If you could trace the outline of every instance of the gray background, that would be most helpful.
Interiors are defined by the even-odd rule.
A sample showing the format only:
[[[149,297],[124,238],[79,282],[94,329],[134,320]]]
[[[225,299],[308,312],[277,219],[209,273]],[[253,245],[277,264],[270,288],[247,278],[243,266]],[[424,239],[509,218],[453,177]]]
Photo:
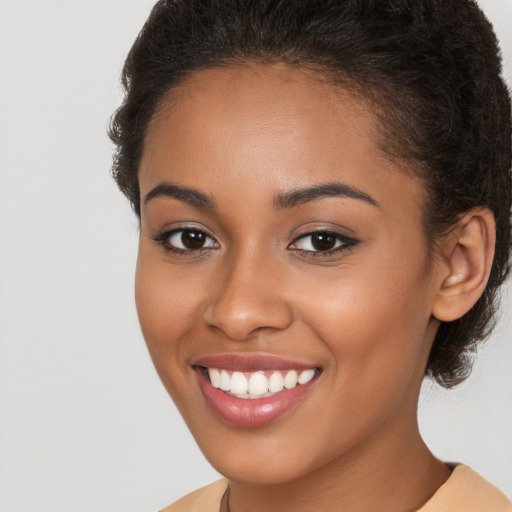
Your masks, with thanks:
[[[153,511],[218,476],[199,452],[155,374],[138,327],[133,297],[133,281],[138,224],[108,175],[112,149],[104,132],[108,117],[121,101],[118,80],[123,60],[152,5],[153,0],[5,0],[0,3],[0,463],[0,512]],[[442,459],[468,463],[512,497],[512,292],[509,284],[499,330],[481,351],[470,381],[448,393],[426,384],[420,405],[421,428],[432,450]],[[501,38],[509,83],[512,76],[512,0],[481,0]]]

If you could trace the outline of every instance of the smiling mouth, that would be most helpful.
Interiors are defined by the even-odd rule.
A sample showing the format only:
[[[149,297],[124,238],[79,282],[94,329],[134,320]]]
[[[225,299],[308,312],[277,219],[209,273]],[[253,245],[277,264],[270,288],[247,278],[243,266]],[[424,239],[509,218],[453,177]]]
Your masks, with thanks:
[[[245,428],[262,427],[289,413],[306,400],[319,381],[323,371],[320,367],[267,354],[232,354],[209,355],[197,358],[191,365],[208,409],[223,421],[235,426]]]
[[[299,370],[292,369],[286,370],[262,370],[250,372],[237,371],[215,368],[201,367],[201,369],[208,378],[213,387],[222,391],[231,396],[242,399],[258,399],[270,397],[287,390],[292,390],[298,386],[306,384],[312,380],[319,372],[319,368],[314,368]]]

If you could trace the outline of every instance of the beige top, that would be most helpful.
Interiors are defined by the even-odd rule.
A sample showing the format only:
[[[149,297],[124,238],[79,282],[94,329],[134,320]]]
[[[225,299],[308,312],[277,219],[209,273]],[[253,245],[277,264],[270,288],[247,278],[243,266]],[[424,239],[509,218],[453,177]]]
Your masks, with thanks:
[[[448,480],[439,489],[435,494],[418,512],[512,512],[512,503],[495,487],[467,466],[457,465]],[[220,503],[228,482],[225,478],[191,493],[166,508],[160,512],[219,512]]]

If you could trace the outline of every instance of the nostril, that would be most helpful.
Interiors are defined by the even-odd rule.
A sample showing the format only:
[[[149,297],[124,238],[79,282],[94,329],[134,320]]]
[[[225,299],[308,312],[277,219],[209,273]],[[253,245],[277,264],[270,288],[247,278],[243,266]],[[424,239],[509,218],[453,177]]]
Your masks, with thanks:
[[[204,325],[213,330],[219,331],[228,337],[235,340],[243,340],[267,330],[273,331],[287,328],[293,321],[290,309],[284,301],[280,303],[274,300],[268,300],[252,297],[241,299],[237,302],[229,301],[224,297],[208,305],[203,312],[202,319]]]

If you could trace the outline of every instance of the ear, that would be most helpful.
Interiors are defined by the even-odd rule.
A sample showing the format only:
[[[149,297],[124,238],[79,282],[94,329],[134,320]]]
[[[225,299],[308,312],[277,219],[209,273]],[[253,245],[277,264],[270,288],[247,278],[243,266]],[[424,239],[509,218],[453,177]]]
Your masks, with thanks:
[[[441,321],[453,321],[463,316],[477,301],[483,292],[488,281],[494,256],[495,238],[495,221],[492,212],[487,208],[479,208],[468,211],[461,217],[456,226],[439,248],[442,254],[439,263],[439,278],[432,311],[434,317]]]

